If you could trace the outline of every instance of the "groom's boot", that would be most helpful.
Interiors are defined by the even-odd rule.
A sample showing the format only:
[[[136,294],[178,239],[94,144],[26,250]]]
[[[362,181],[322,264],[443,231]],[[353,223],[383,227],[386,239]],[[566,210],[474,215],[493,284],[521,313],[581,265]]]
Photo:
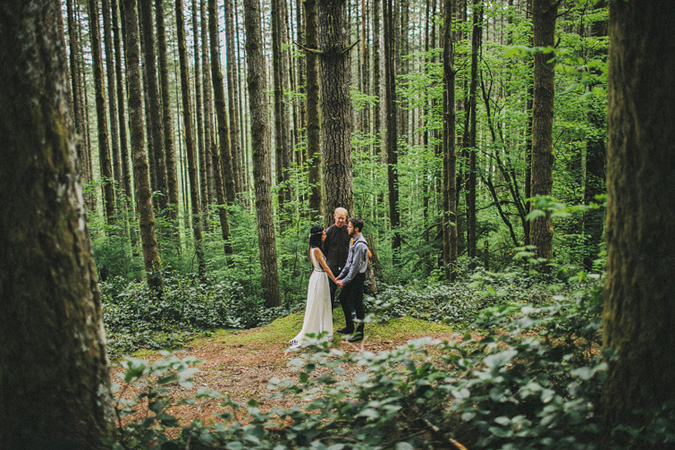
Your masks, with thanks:
[[[344,328],[340,328],[336,331],[343,334],[352,334],[354,331],[354,322],[350,320],[347,320],[346,326]]]
[[[348,339],[347,338],[348,342],[352,343],[362,341],[364,338],[364,325],[362,321],[356,328],[356,330],[352,336]]]

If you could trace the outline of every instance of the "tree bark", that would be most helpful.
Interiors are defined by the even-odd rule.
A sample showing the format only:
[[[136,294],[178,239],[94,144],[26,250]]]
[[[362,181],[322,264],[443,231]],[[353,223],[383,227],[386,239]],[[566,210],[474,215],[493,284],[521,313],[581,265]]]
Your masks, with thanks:
[[[232,160],[232,168],[235,194],[239,194],[245,191],[246,177],[240,136],[239,117],[239,95],[238,72],[236,63],[230,63],[226,65],[227,75],[229,117],[230,123],[230,145]],[[236,61],[234,33],[234,21],[233,0],[225,0],[226,47],[226,61]]]
[[[185,22],[183,12],[183,0],[176,0],[175,9],[177,24],[177,36],[179,52],[184,130],[188,168],[188,175],[190,187],[190,197],[192,209],[192,225],[195,251],[198,263],[198,272],[202,278],[205,273],[205,261],[202,238],[201,217],[201,208],[199,192],[199,185],[194,137],[192,111],[190,92],[190,83],[188,71],[188,59],[185,34]]]
[[[118,122],[115,121],[118,116],[116,98],[116,84],[122,80],[117,81],[115,70],[116,65],[114,47],[112,35],[112,28],[110,6],[109,0],[102,0],[102,8],[105,56],[106,62],[107,89],[108,95],[108,104],[110,117],[111,153],[115,186],[115,192],[118,197],[116,203],[120,200],[119,196],[119,192],[123,185],[123,176],[122,172]]]
[[[291,200],[289,183],[290,175],[288,171],[291,166],[291,153],[287,129],[289,128],[288,109],[285,98],[285,92],[287,85],[288,61],[282,44],[287,41],[287,33],[285,21],[287,4],[285,0],[271,0],[272,55],[273,61],[274,116],[276,168],[276,177],[277,185],[282,187],[278,190],[279,209],[283,211],[283,205]],[[282,215],[288,218],[287,214]]]
[[[384,41],[385,63],[385,104],[387,123],[387,137],[386,141],[387,151],[388,192],[390,225],[393,235],[391,244],[394,267],[398,264],[398,254],[401,244],[401,238],[399,228],[400,217],[399,208],[398,161],[398,120],[399,113],[396,100],[396,68],[395,64],[396,58],[394,40],[395,28],[393,0],[384,0]]]
[[[306,61],[305,65],[306,73],[306,97],[307,141],[308,181],[310,186],[309,205],[310,215],[312,222],[322,221],[322,197],[321,166],[322,162],[321,151],[320,103],[319,90],[318,57],[313,51],[305,51]],[[306,31],[305,35],[307,48],[312,49],[318,48],[318,24],[316,0],[304,0]]]
[[[98,135],[99,160],[103,185],[103,192],[104,212],[108,223],[112,223],[115,213],[114,184],[113,182],[114,178],[108,140],[108,128],[106,108],[102,62],[101,40],[100,36],[98,0],[88,0],[88,7],[90,34],[92,49],[92,61],[95,86]]]
[[[81,56],[79,33],[79,23],[76,18],[74,9],[73,0],[67,0],[68,31],[70,48],[69,54],[70,62],[71,88],[73,112],[76,134],[76,145],[78,157],[78,162],[83,178],[82,182],[86,184],[91,182],[91,172],[87,166],[89,163],[86,149],[85,132],[86,134],[85,121],[84,104],[82,88],[82,73],[80,60]]]
[[[318,0],[317,7],[319,48],[321,55],[319,60],[322,109],[321,113],[322,161],[324,184],[324,207],[323,216],[325,225],[332,223],[334,210],[338,207],[345,207],[352,216],[354,205],[353,195],[351,146],[352,110],[349,89],[351,78],[351,69],[349,51],[349,25],[345,0]]]
[[[532,139],[532,176],[531,193],[533,197],[552,195],[554,153],[553,146],[554,83],[554,64],[552,60],[555,55],[553,51],[556,17],[559,0],[533,0],[534,47],[541,49],[534,56],[534,85]],[[536,247],[536,256],[548,261],[552,258],[553,231],[553,224],[548,211],[544,217],[539,217],[533,220],[530,227],[530,243]]]
[[[157,198],[157,204],[162,214],[166,213],[169,201],[168,191],[163,124],[161,117],[162,109],[160,102],[160,94],[157,75],[156,55],[151,0],[139,1],[139,12],[141,22],[143,61],[146,85],[144,86],[147,97],[148,108],[149,130],[152,135],[153,149],[152,156],[154,163],[156,178],[152,189],[161,193]]]
[[[158,54],[159,63],[160,87],[162,103],[162,114],[165,164],[167,173],[168,205],[169,207],[168,216],[171,220],[176,221],[178,214],[179,202],[177,168],[175,153],[172,106],[171,101],[168,58],[164,8],[164,4],[163,0],[155,0]]]
[[[208,205],[212,202],[209,197],[208,178],[206,155],[207,150],[204,129],[204,109],[202,79],[202,68],[200,50],[199,28],[200,26],[198,17],[197,0],[191,0],[192,17],[194,69],[195,109],[196,119],[196,146],[198,162],[197,168],[200,184],[198,185],[201,195],[201,205],[203,225],[205,229],[209,228],[207,217]]]
[[[0,221],[0,343],[0,446],[14,450],[53,448],[103,449],[102,439],[111,440],[114,425],[110,376],[102,319],[101,300],[86,219],[82,188],[77,163],[76,141],[70,108],[66,55],[60,2],[33,2],[31,8],[20,2],[3,2],[0,8],[0,78],[4,81],[0,94],[0,131],[3,157],[0,166],[0,207],[4,213]]]
[[[122,177],[122,182],[121,186],[124,190],[125,196],[125,202],[127,211],[132,212],[133,197],[134,193],[132,186],[132,182],[131,171],[129,163],[129,154],[126,113],[124,88],[125,80],[122,73],[122,66],[123,54],[121,48],[121,35],[119,19],[118,4],[117,0],[111,0],[113,36],[113,42],[115,50],[115,71],[118,82],[116,87],[117,117],[120,141],[120,154]]]
[[[222,166],[222,172],[224,180],[225,191],[227,202],[231,204],[235,201],[235,190],[233,164],[232,162],[230,122],[228,118],[224,86],[224,80],[220,62],[220,52],[217,5],[215,0],[209,0],[209,20],[208,25],[211,41],[210,45],[212,77],[214,86],[216,114],[218,127],[219,146],[219,150]]]
[[[443,242],[443,266],[445,278],[452,281],[455,279],[458,253],[456,220],[457,216],[457,193],[456,166],[455,127],[455,74],[453,66],[454,62],[452,22],[454,10],[454,0],[445,0],[445,9],[443,43],[443,73],[444,87],[443,128],[443,210],[442,220]]]
[[[216,119],[214,112],[214,104],[213,93],[215,87],[212,78],[209,38],[209,29],[206,4],[206,0],[199,0],[200,25],[202,69],[202,87],[204,107],[203,109],[204,115],[205,157],[210,204],[217,203],[218,199],[217,189],[223,189],[223,186],[217,187],[217,180],[216,169],[213,165],[216,158],[220,161],[220,156],[218,153],[218,143],[215,135]],[[227,182],[232,185],[231,174]]]
[[[474,259],[477,255],[476,208],[477,174],[477,150],[476,133],[477,119],[476,115],[477,99],[477,88],[480,75],[478,64],[482,44],[483,22],[483,0],[473,0],[473,15],[471,69],[467,116],[468,125],[466,131],[469,136],[463,140],[469,157],[466,192],[467,222],[467,252],[469,257]]]
[[[230,135],[229,124],[220,60],[218,22],[218,16],[216,0],[208,0],[208,26],[210,37],[211,69],[215,95],[215,103],[219,138],[218,147],[213,153],[213,163],[214,174],[216,178],[218,210],[221,226],[221,230],[226,254],[232,253],[232,247],[229,241],[230,235],[228,213],[225,207],[227,203],[233,203],[235,199],[235,191],[230,142]]]
[[[250,108],[256,212],[258,228],[258,242],[261,266],[263,295],[266,307],[272,307],[281,305],[277,264],[276,241],[272,212],[270,155],[268,141],[269,133],[267,121],[266,82],[266,72],[261,31],[261,22],[259,0],[244,0],[244,22],[246,34],[246,47],[248,71],[249,109]]]
[[[675,261],[675,243],[672,230],[675,219],[675,184],[671,183],[675,166],[675,129],[671,126],[675,113],[675,59],[664,57],[674,51],[674,43],[669,27],[675,19],[675,11],[668,0],[646,2],[611,2],[609,23],[610,49],[608,91],[608,143],[606,240],[607,244],[607,273],[603,316],[604,332],[604,346],[617,352],[618,359],[611,364],[604,394],[604,411],[610,426],[622,424],[638,429],[644,422],[633,413],[640,409],[650,411],[675,400],[675,365],[671,354],[675,344],[675,310],[673,302],[673,265]],[[649,448],[663,449],[672,448],[672,443],[661,443]]]
[[[135,0],[123,0],[124,10],[123,18],[124,22],[124,34],[126,61],[126,68],[128,87],[129,116],[134,179],[137,205],[140,222],[140,228],[146,277],[149,285],[159,292],[162,286],[161,265],[155,231],[155,225],[147,153],[145,149],[142,102],[143,95],[141,83],[140,60],[140,45],[137,10]]]

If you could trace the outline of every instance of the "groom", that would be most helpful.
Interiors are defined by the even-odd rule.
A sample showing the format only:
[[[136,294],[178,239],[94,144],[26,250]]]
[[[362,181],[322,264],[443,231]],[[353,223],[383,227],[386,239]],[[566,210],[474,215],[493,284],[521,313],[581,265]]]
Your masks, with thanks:
[[[361,233],[363,228],[363,221],[358,218],[351,218],[348,223],[347,230],[352,239],[349,248],[348,258],[345,266],[337,278],[338,286],[342,288],[339,298],[345,316],[346,324],[345,328],[338,329],[337,331],[346,334],[353,334],[347,341],[356,342],[363,340],[364,334],[364,327],[365,311],[363,303],[363,288],[368,260],[368,247],[367,242]],[[355,330],[351,311],[356,310],[356,318],[359,323]]]

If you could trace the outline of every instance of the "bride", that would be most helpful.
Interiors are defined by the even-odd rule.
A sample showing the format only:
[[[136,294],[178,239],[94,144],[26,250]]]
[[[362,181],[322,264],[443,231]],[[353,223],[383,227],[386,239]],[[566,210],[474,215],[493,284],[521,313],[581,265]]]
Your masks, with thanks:
[[[313,271],[310,277],[307,294],[307,301],[302,329],[298,335],[290,341],[290,348],[296,348],[308,345],[309,339],[306,334],[310,333],[317,337],[322,333],[321,340],[331,341],[333,336],[333,321],[328,278],[335,282],[335,277],[326,263],[321,248],[323,241],[327,238],[323,227],[316,225],[311,228],[309,239],[309,253],[313,266]]]

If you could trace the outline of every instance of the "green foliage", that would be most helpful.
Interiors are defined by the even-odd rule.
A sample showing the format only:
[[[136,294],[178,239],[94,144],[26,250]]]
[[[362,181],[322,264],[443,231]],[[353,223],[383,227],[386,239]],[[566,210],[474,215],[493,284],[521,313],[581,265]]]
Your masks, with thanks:
[[[101,283],[104,323],[107,331],[109,352],[113,358],[140,349],[179,348],[199,333],[205,333],[217,328],[248,328],[270,322],[276,317],[289,313],[286,309],[266,309],[260,300],[246,296],[241,285],[235,282],[217,282],[213,280],[204,284],[195,276],[186,277],[176,273],[164,272],[164,287],[160,296],[156,296],[145,282],[135,282],[127,284],[120,278]]]
[[[503,274],[489,272],[478,268],[466,281],[459,281],[448,285],[438,284],[421,284],[382,286],[377,296],[372,301],[374,316],[381,320],[387,320],[406,315],[435,322],[450,323],[461,326],[472,322],[483,309],[512,303],[523,302],[542,303],[550,296],[549,292],[531,279],[524,272],[519,270]]]
[[[390,352],[343,353],[325,342],[301,352],[289,363],[299,370],[297,379],[270,379],[274,397],[285,397],[296,406],[262,411],[254,399],[244,406],[206,389],[187,399],[173,398],[169,386],[188,383],[195,361],[166,354],[167,360],[151,364],[134,359],[123,362],[125,380],[141,387],[134,400],[119,400],[118,413],[120,417],[135,413],[134,420],[119,428],[116,449],[143,448],[152,444],[154,448],[293,449],[411,449],[453,448],[452,441],[473,449],[644,449],[674,439],[673,405],[665,404],[653,411],[638,412],[647,418],[641,428],[622,427],[612,431],[604,430],[598,406],[608,367],[605,356],[599,353],[601,299],[601,279],[582,273],[569,279],[568,295],[542,298],[536,306],[511,301],[483,310],[465,337],[443,343],[427,338],[409,342]],[[171,415],[171,404],[198,402],[206,398],[219,398],[228,411],[209,424],[194,419],[189,423]],[[474,280],[477,289],[513,278],[508,274],[483,274]],[[348,379],[344,376],[345,365],[360,367],[363,371]],[[406,301],[424,304],[407,295]]]

